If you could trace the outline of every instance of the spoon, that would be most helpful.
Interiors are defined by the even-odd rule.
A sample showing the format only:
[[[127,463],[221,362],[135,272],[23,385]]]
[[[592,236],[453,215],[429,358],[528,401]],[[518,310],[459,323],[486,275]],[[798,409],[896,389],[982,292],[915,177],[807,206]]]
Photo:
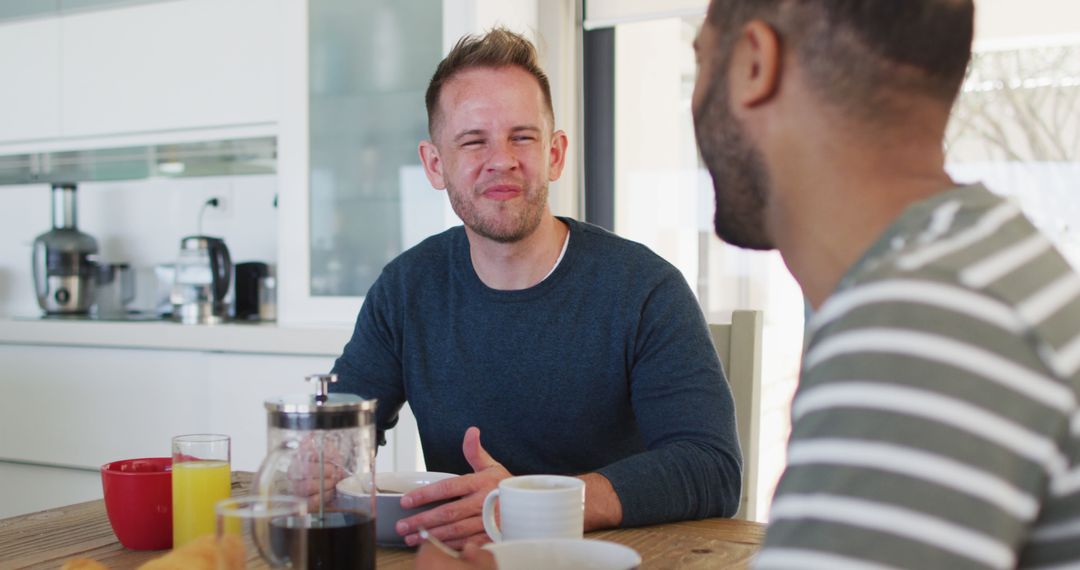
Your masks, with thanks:
[[[451,548],[447,545],[428,532],[426,528],[422,527],[418,527],[418,534],[423,540],[427,541],[444,553],[455,559],[460,559],[460,553]]]

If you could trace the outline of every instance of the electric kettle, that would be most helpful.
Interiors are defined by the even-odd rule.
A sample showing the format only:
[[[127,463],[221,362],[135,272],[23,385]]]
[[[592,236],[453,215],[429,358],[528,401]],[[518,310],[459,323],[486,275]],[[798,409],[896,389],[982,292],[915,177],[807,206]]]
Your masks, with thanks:
[[[228,311],[226,296],[230,289],[233,268],[229,251],[221,238],[197,235],[183,238],[175,269],[173,286],[169,297],[173,308],[173,317],[185,324],[212,324],[222,322],[227,317]]]
[[[316,393],[281,397],[265,401],[268,423],[268,453],[253,480],[253,488],[259,495],[287,495],[308,497],[308,515],[300,519],[283,521],[281,530],[287,537],[292,529],[307,529],[308,569],[374,570],[375,566],[375,522],[374,462],[376,445],[374,416],[377,402],[349,394],[328,394],[328,384],[338,381],[335,374],[308,375],[307,380],[316,383]],[[369,490],[364,496],[337,494],[335,484],[347,478],[355,479],[357,487]]]

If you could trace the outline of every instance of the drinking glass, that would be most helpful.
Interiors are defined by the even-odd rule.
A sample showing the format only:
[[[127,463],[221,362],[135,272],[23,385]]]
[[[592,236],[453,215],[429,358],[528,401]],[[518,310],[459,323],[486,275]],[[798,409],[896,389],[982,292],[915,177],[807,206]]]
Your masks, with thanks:
[[[215,533],[215,503],[230,497],[231,491],[230,462],[230,437],[218,434],[189,434],[172,438],[172,460],[173,548],[179,548],[197,537]]]
[[[255,566],[250,563],[261,557],[271,568],[302,569],[307,568],[307,529],[302,522],[306,515],[306,500],[297,497],[268,495],[231,498],[218,502],[215,508],[217,523],[217,538],[221,546],[227,551],[239,550],[242,542],[244,556],[248,566]]]

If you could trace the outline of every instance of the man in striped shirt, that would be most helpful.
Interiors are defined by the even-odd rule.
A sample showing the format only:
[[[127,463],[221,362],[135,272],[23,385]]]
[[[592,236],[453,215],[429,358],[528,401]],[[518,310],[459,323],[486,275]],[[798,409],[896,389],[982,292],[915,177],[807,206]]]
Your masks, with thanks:
[[[713,0],[695,46],[700,64],[693,104],[698,143],[716,185],[716,233],[731,244],[754,249],[778,249],[814,308],[793,415],[787,470],[775,495],[767,537],[755,564],[760,568],[878,569],[883,568],[1077,568],[1080,558],[1080,278],[1013,204],[978,186],[957,187],[945,172],[942,139],[971,52],[973,8],[970,0]]]

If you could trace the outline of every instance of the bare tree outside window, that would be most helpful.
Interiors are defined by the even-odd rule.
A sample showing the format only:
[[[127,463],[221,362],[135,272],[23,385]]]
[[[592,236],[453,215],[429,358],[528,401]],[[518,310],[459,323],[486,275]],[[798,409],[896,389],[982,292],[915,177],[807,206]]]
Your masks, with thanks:
[[[1074,264],[1080,267],[1080,44],[978,52],[974,56],[946,137],[948,165],[953,177],[962,182],[983,181],[993,190],[1016,200],[1032,221],[1047,233]]]
[[[974,57],[954,114],[947,139],[951,160],[955,162],[1003,161],[1018,162],[1080,162],[1080,45],[977,53]]]

